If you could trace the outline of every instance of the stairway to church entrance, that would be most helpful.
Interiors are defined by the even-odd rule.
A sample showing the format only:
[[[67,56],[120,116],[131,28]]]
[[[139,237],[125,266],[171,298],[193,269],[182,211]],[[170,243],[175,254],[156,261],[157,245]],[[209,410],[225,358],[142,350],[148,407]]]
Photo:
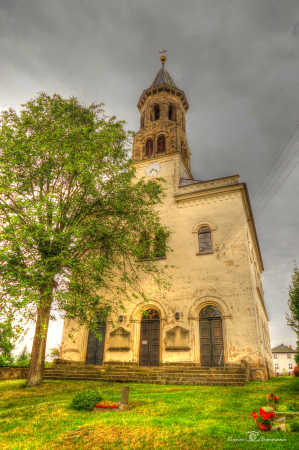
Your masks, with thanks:
[[[206,367],[215,367],[224,365],[224,353],[223,338],[221,312],[214,306],[207,306],[201,310],[199,319],[200,333],[200,356],[201,366]]]
[[[150,309],[145,312],[141,322],[140,341],[140,351],[139,362],[140,366],[159,366],[160,355],[160,316],[158,311]]]
[[[104,349],[105,342],[106,326],[106,322],[98,321],[97,333],[102,337],[99,340],[92,331],[89,331],[87,350],[86,357],[86,364],[101,365],[103,361]]]
[[[75,362],[71,364],[57,364],[50,368],[44,368],[44,379],[51,379],[90,380],[101,381],[127,383],[141,383],[187,385],[220,385],[241,386],[245,384],[248,380],[246,369],[236,364],[223,367],[202,367],[197,364],[189,364],[161,365],[158,367],[141,367],[135,364],[116,363],[105,364],[101,366],[91,365],[86,365]]]

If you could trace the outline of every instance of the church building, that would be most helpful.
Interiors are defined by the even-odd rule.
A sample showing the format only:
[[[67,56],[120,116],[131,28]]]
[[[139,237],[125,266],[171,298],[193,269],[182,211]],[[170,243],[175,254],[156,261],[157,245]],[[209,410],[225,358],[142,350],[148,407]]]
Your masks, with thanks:
[[[235,175],[203,181],[194,179],[190,162],[190,153],[186,133],[186,114],[189,107],[185,92],[178,88],[165,68],[166,56],[161,55],[162,65],[151,86],[143,91],[137,104],[140,116],[140,128],[134,137],[133,152],[137,178],[146,177],[151,178],[160,177],[164,178],[165,198],[159,209],[162,224],[170,230],[169,242],[170,252],[157,252],[149,248],[149,256],[156,259],[156,264],[167,268],[170,279],[170,288],[162,293],[158,286],[145,279],[143,289],[149,301],[145,302],[139,299],[124,302],[125,309],[112,320],[99,324],[102,340],[98,341],[93,334],[83,327],[77,330],[74,340],[69,337],[69,332],[75,324],[65,320],[60,359],[98,365],[128,363],[138,366],[162,366],[166,364],[190,364],[209,367],[227,367],[247,363],[253,379],[265,379],[274,374],[268,324],[268,317],[264,302],[261,274],[263,270],[263,263],[246,185]]]

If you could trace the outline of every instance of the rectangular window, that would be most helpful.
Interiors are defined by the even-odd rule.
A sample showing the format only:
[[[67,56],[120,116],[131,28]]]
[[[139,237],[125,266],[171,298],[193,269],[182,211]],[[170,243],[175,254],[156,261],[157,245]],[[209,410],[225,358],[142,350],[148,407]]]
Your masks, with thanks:
[[[289,369],[293,369],[293,365],[291,364],[289,364]]]
[[[141,233],[141,236],[139,242],[138,255],[139,253],[139,259],[146,259],[150,258],[150,241],[149,234],[145,231]]]
[[[278,357],[278,356],[275,352],[273,355],[274,360],[275,359],[279,358]]]
[[[154,244],[154,249],[153,253],[155,258],[165,258],[166,256],[166,243],[167,235],[164,231],[160,230],[161,231],[158,231],[155,237]]]
[[[289,359],[290,359],[292,355],[289,353],[287,355],[288,360]]]
[[[279,367],[278,363],[275,364],[275,369],[278,369]]]

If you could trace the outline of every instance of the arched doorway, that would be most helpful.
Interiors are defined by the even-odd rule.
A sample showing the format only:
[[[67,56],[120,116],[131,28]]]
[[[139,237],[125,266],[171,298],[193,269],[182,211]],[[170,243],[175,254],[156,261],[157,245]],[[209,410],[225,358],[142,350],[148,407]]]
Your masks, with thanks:
[[[223,343],[222,320],[220,311],[214,306],[207,306],[201,310],[199,319],[200,337],[200,357],[201,365],[210,367],[217,366],[224,366],[224,347]]]
[[[86,364],[102,365],[103,361],[104,351],[105,340],[106,328],[106,323],[99,320],[97,328],[96,333],[100,335],[102,339],[98,339],[92,331],[89,331],[87,348],[86,357]]]
[[[139,364],[142,366],[159,366],[160,340],[160,317],[159,312],[153,309],[148,309],[144,314],[141,321],[140,342],[140,353]]]

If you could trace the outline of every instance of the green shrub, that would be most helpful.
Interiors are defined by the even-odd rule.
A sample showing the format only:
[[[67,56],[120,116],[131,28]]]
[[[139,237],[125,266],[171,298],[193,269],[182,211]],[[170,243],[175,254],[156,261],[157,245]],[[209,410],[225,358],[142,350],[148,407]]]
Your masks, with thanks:
[[[31,355],[30,354],[27,350],[26,345],[23,350],[19,356],[17,358],[14,364],[15,367],[29,367]]]
[[[299,411],[299,403],[295,402],[290,402],[288,403],[287,404],[288,410],[291,411],[295,411],[295,412]]]
[[[102,400],[102,396],[101,395],[97,390],[87,389],[88,390],[81,391],[75,394],[73,398],[71,403],[71,407],[78,410],[92,410],[96,404]]]
[[[8,354],[2,354],[4,353],[0,354],[0,366],[11,366],[13,363],[13,358]]]
[[[299,432],[299,422],[296,421],[296,422],[291,423],[291,431],[294,432]]]

